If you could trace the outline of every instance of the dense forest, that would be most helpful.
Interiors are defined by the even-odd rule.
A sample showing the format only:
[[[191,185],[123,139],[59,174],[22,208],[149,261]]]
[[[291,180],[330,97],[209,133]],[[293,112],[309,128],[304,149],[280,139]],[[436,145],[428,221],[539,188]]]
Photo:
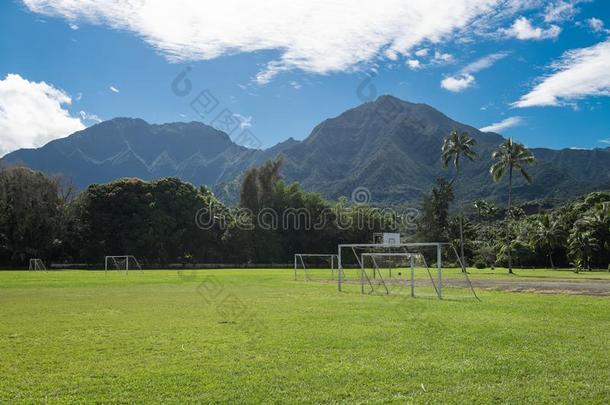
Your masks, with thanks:
[[[29,258],[42,258],[45,262],[99,264],[106,255],[132,254],[148,265],[163,265],[173,263],[290,263],[295,252],[335,252],[337,244],[370,242],[373,232],[398,231],[409,240],[428,241],[450,241],[459,249],[463,243],[464,260],[469,266],[482,267],[507,266],[509,250],[514,266],[571,267],[577,269],[608,268],[610,257],[610,192],[594,192],[555,209],[529,214],[516,205],[507,210],[490,201],[476,200],[468,207],[453,207],[453,189],[460,183],[441,178],[416,209],[394,210],[376,207],[342,198],[335,202],[326,201],[318,194],[303,191],[297,183],[287,185],[280,177],[281,159],[249,170],[243,177],[239,206],[229,207],[221,202],[205,187],[197,187],[175,178],[165,178],[150,182],[137,179],[122,179],[106,184],[93,184],[77,196],[67,182],[22,167],[0,168],[0,264],[4,267],[26,266]]]

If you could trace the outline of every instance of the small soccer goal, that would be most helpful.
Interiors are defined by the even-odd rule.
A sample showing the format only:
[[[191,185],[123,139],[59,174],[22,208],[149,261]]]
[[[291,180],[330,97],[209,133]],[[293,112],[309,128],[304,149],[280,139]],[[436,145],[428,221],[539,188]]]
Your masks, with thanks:
[[[105,256],[105,273],[112,270],[123,271],[127,274],[129,270],[143,270],[139,263],[137,259],[132,255],[123,255],[121,256]]]
[[[32,271],[47,271],[47,269],[44,263],[41,259],[36,258],[32,258],[30,259],[29,260],[29,270]]]
[[[315,281],[331,281],[336,280],[337,262],[337,254],[312,254],[300,253],[294,255],[294,280]]]

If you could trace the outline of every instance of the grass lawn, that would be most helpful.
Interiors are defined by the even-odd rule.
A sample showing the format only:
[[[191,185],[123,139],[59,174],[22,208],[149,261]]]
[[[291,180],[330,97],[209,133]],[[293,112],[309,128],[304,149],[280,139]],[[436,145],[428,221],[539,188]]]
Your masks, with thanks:
[[[191,272],[153,271],[108,274],[93,271],[31,272],[0,272],[0,403],[77,402],[170,402],[309,403],[313,402],[376,403],[608,403],[610,399],[610,298],[479,291],[482,301],[448,301],[340,293],[333,284],[294,282],[290,270],[216,270]],[[537,274],[546,277],[591,277],[605,273],[579,274],[547,270]],[[480,277],[493,277],[504,270],[480,270]],[[518,278],[534,273],[530,270],[516,270]]]

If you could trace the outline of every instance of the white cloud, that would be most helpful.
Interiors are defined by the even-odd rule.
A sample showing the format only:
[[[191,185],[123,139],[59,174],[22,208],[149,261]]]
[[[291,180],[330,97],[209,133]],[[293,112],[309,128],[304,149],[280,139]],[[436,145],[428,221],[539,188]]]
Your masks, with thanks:
[[[453,92],[460,92],[471,86],[475,82],[475,78],[470,74],[461,74],[457,76],[451,76],[444,78],[441,82],[441,87]]]
[[[545,22],[560,22],[572,19],[579,11],[575,6],[578,3],[582,2],[582,0],[573,0],[569,1],[563,0],[552,2],[545,8],[544,14],[544,18]]]
[[[22,0],[31,11],[47,16],[60,16],[73,23],[88,23],[108,26],[113,29],[134,33],[172,61],[207,60],[225,55],[266,50],[276,50],[280,57],[269,62],[256,77],[257,83],[264,84],[283,71],[294,69],[320,74],[355,70],[384,56],[390,59],[401,55],[405,56],[423,44],[437,44],[463,35],[475,35],[474,24],[487,30],[496,29],[498,20],[505,20],[526,9],[543,7],[541,0],[523,2],[516,0],[455,0],[443,2],[424,0],[389,0],[367,1],[339,0],[268,0],[264,2],[245,0],[230,0],[211,2],[195,0],[162,1],[146,0],[131,1],[111,0]]]
[[[17,149],[39,147],[56,138],[66,136],[85,127],[79,118],[71,116],[64,106],[71,104],[71,97],[63,91],[44,82],[35,82],[29,81],[16,74],[8,74],[5,79],[0,81],[0,156]]]
[[[290,81],[290,86],[294,88],[295,90],[299,90],[303,87],[302,86],[299,82],[295,81]]]
[[[488,68],[492,66],[497,62],[502,59],[506,57],[511,53],[508,52],[497,52],[485,56],[469,64],[462,69],[462,73],[475,73]]]
[[[513,117],[510,117],[503,120],[484,127],[479,130],[485,132],[495,132],[497,133],[505,129],[519,125],[523,123],[522,117],[517,116]]]
[[[237,113],[235,113],[232,115],[240,121],[240,128],[243,129],[248,128],[252,126],[252,121],[253,119],[251,115],[247,117]]]
[[[610,39],[591,47],[576,49],[568,51],[557,61],[551,65],[552,73],[542,78],[538,84],[528,93],[523,96],[516,102],[512,104],[514,107],[553,106],[563,105],[588,96],[610,96],[610,76],[609,72],[610,62]]]
[[[425,48],[421,49],[420,49],[415,52],[415,55],[419,57],[424,57],[428,55],[429,51],[429,49]]]
[[[81,110],[79,113],[80,116],[82,121],[90,121],[95,123],[99,123],[103,121],[100,117],[94,114],[91,114]]]
[[[603,31],[604,27],[604,23],[602,20],[593,17],[586,20],[588,25],[594,32],[598,32]]]
[[[522,40],[531,40],[529,39],[537,40],[550,39],[558,37],[561,31],[560,27],[556,25],[552,25],[547,29],[543,29],[539,27],[533,27],[529,19],[525,17],[519,17],[509,29],[502,30],[506,35]]]
[[[78,30],[79,28],[80,27],[76,24],[72,23],[69,24],[70,29],[74,30]]]
[[[475,84],[475,78],[473,74],[490,67],[498,61],[509,55],[509,52],[499,52],[487,55],[465,66],[458,74],[444,78],[441,82],[441,87],[453,92],[460,92]]]
[[[605,29],[604,24],[604,22],[600,19],[594,17],[586,20],[586,22],[588,26],[593,32],[598,33],[610,33],[610,29]]]
[[[109,89],[113,92],[118,93],[120,92],[120,90],[116,88],[117,87],[111,85],[110,87],[109,85]]]
[[[390,49],[386,49],[384,52],[385,57],[392,61],[396,61],[398,59],[398,55],[394,50]]]
[[[599,142],[605,144],[610,145],[610,138],[606,138],[608,139],[600,139]]]
[[[419,60],[415,59],[411,59],[406,62],[409,68],[413,70],[416,70],[422,67],[421,63]]]
[[[452,55],[448,53],[444,53],[437,51],[435,51],[433,59],[435,63],[448,63],[453,61],[453,55]]]

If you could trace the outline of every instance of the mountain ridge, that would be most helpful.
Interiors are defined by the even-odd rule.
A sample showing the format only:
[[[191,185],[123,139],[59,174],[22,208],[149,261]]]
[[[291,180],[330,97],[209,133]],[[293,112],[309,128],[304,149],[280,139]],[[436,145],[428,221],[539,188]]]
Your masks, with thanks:
[[[266,149],[251,149],[238,145],[225,133],[200,122],[151,124],[140,118],[119,117],[95,125],[35,149],[23,149],[6,154],[0,161],[4,165],[22,164],[49,174],[65,174],[80,190],[92,183],[106,182],[123,177],[137,177],[147,180],[174,175],[197,185],[204,184],[210,187],[225,201],[236,202],[241,174],[250,167],[281,155],[284,159],[283,175],[287,181],[299,181],[304,189],[318,192],[330,199],[347,196],[357,187],[366,187],[371,191],[372,203],[393,204],[418,201],[429,190],[437,177],[452,175],[440,165],[440,147],[445,136],[452,130],[469,132],[478,142],[479,159],[464,165],[462,182],[456,186],[458,200],[484,198],[499,199],[504,197],[506,185],[492,183],[488,172],[492,151],[505,138],[493,132],[482,132],[471,126],[455,121],[427,104],[406,102],[388,94],[321,121],[302,142],[291,138]],[[533,186],[528,186],[518,179],[515,185],[515,197],[523,199],[555,198],[564,199],[598,188],[610,188],[610,148],[598,148],[590,150],[531,148],[539,162],[530,169],[536,180]]]

